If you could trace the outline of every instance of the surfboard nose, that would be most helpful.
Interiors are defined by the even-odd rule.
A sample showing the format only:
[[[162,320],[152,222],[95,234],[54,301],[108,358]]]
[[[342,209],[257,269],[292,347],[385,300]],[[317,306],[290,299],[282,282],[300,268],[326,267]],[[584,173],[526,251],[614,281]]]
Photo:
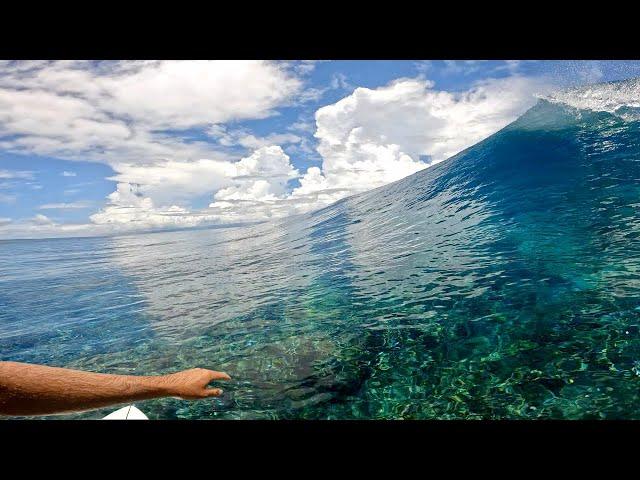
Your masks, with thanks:
[[[102,420],[148,420],[148,418],[143,412],[133,405],[128,405],[117,410],[105,416]]]

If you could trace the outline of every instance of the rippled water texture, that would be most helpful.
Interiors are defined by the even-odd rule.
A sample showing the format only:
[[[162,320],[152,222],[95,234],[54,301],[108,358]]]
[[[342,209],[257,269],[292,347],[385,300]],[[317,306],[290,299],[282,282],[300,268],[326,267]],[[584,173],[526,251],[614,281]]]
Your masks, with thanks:
[[[455,157],[401,181],[340,202],[316,213],[258,226],[100,238],[0,242],[0,358],[125,374],[166,373],[197,365],[226,371],[234,378],[221,399],[190,403],[170,398],[139,403],[150,418],[246,419],[275,418],[335,419],[340,418],[640,418],[640,122],[626,116],[577,109],[542,101],[511,126]],[[100,418],[106,410],[70,416],[71,418]]]

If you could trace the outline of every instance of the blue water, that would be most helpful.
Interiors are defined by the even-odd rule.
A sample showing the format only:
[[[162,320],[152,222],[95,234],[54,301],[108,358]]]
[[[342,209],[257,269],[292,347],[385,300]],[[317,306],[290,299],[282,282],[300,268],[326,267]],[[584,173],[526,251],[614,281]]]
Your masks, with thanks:
[[[336,203],[318,212],[257,226],[96,238],[0,242],[0,358],[123,374],[166,373],[197,366],[226,371],[233,377],[221,399],[192,402],[164,398],[137,404],[152,418],[286,419],[389,418],[443,419],[514,418],[640,418],[640,124],[631,108],[596,112],[543,101],[502,131],[448,160],[395,183]],[[101,418],[110,409],[55,418]]]

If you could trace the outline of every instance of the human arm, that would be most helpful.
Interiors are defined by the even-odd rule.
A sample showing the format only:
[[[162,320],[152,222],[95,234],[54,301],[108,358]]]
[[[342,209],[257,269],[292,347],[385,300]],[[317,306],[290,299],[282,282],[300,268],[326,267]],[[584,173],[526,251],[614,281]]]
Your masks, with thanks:
[[[0,415],[43,415],[88,410],[116,404],[162,397],[177,397],[191,400],[219,396],[223,391],[217,388],[206,388],[210,381],[217,380],[230,380],[226,373],[198,368],[191,369],[168,375],[146,376],[117,375],[87,372],[77,370],[14,362],[0,362]]]

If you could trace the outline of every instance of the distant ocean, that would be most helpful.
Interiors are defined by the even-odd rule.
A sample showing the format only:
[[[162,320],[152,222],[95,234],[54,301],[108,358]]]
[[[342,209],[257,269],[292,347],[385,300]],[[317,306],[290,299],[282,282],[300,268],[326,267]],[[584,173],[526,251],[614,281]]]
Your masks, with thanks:
[[[0,241],[0,358],[120,374],[160,374],[196,366],[226,371],[233,377],[221,399],[192,402],[166,398],[137,404],[152,419],[287,419],[404,418],[427,419],[640,418],[640,109],[638,80],[599,85],[591,91],[542,100],[513,124],[450,159],[390,185],[339,202],[320,211],[267,224],[220,229],[142,234],[108,238]],[[52,418],[99,418],[112,409]]]

